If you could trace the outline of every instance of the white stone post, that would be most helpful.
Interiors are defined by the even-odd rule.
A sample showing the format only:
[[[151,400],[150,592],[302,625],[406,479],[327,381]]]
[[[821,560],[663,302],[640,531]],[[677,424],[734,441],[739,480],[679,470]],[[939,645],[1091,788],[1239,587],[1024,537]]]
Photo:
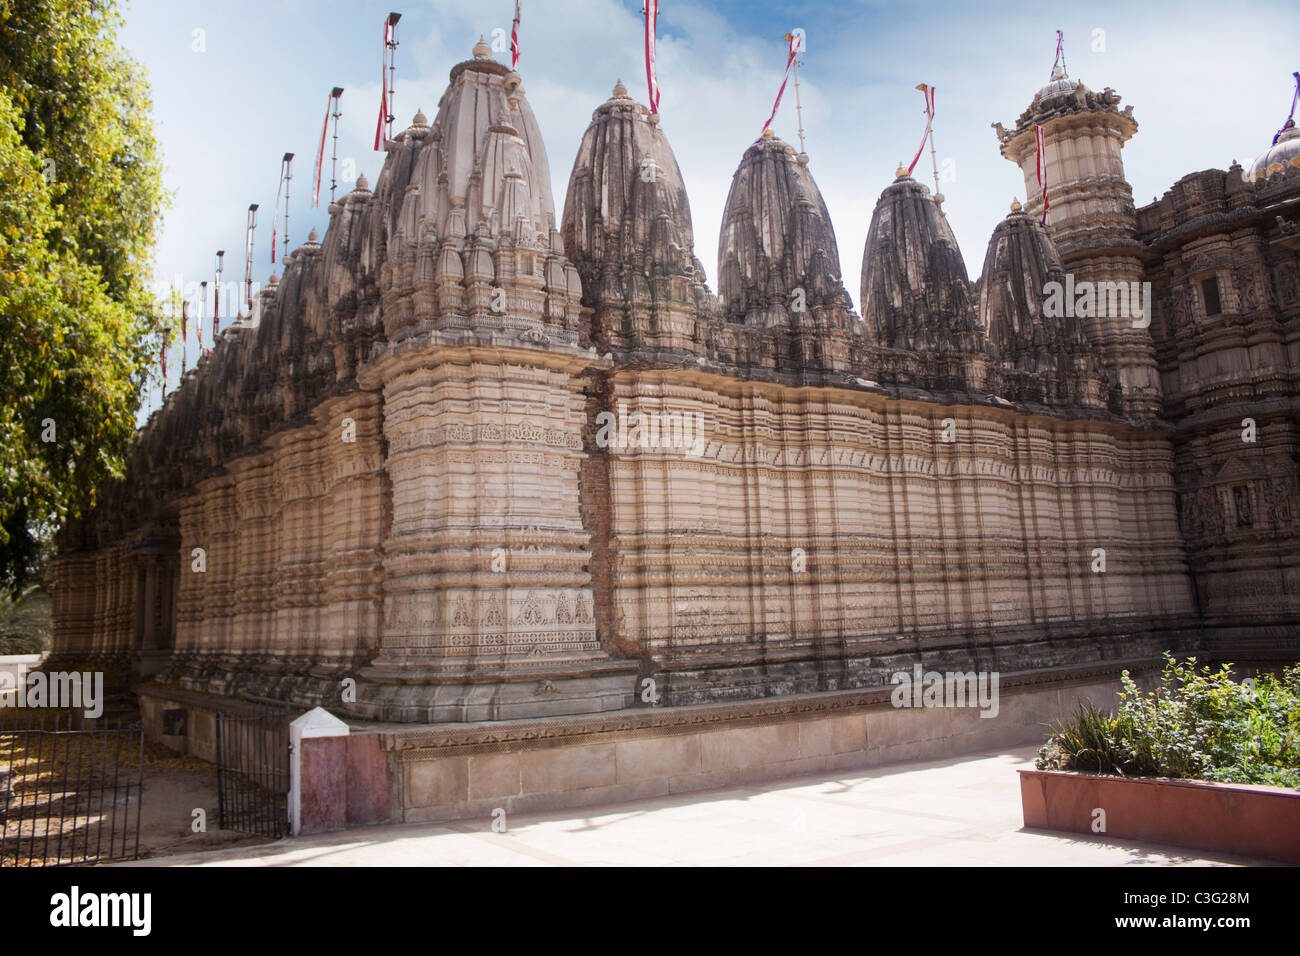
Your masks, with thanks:
[[[299,835],[302,825],[301,812],[302,782],[301,751],[302,741],[309,738],[334,737],[349,737],[350,730],[347,724],[321,707],[317,707],[299,717],[290,724],[291,751],[290,770],[289,809],[292,836]]]

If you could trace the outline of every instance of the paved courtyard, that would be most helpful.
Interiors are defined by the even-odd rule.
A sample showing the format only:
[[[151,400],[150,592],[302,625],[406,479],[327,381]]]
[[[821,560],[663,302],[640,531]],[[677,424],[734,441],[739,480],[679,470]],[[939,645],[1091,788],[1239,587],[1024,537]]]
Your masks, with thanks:
[[[1263,861],[1022,828],[1017,768],[1033,767],[1033,745],[1002,752],[889,766],[837,776],[823,774],[611,806],[509,816],[504,833],[493,832],[491,817],[436,825],[386,826],[139,862],[131,865],[301,866],[796,865],[1090,866],[1259,864]]]

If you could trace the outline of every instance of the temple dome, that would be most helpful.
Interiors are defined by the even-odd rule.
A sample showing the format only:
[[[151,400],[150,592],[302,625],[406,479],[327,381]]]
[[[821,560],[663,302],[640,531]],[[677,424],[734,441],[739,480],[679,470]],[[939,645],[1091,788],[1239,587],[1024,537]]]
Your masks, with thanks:
[[[582,276],[585,301],[592,306],[603,297],[602,276],[612,278],[617,289],[607,289],[616,299],[636,294],[627,284],[632,272],[645,278],[674,275],[688,281],[669,284],[663,292],[686,303],[703,293],[704,271],[693,251],[693,228],[688,198],[680,169],[661,125],[651,122],[647,108],[631,99],[621,82],[614,87],[613,95],[596,109],[579,147],[567,189],[562,224],[564,248]],[[645,288],[656,299],[656,290]]]
[[[967,271],[953,232],[926,187],[905,174],[883,190],[873,213],[864,250],[861,285],[861,307],[869,342],[882,347],[913,350],[953,348],[959,339],[977,328]]]
[[[484,54],[481,41],[472,58],[454,66],[431,127],[420,136],[406,136],[389,142],[387,160],[374,189],[376,209],[360,252],[363,269],[382,271],[385,327],[389,335],[430,320],[457,325],[505,321],[520,334],[529,324],[561,325],[576,335],[580,286],[574,266],[564,259],[552,197],[549,165],[538,125],[515,73]],[[508,300],[491,303],[496,289],[504,289]]]
[[[1058,250],[1038,220],[1022,211],[1017,203],[995,229],[988,244],[980,285],[979,313],[981,322],[997,357],[1010,364],[1034,367],[1054,360],[1061,352],[1086,349],[1087,341],[1079,323],[1071,318],[1045,316],[1045,287],[1051,282],[1065,283],[1065,270]]]
[[[1074,94],[1077,87],[1076,82],[1070,79],[1063,67],[1058,63],[1053,68],[1049,82],[1039,90],[1035,98],[1039,103],[1045,103],[1058,99],[1065,99]]]
[[[443,94],[430,134],[418,149],[403,205],[403,215],[413,229],[431,217],[439,237],[473,235],[483,222],[489,235],[546,242],[556,223],[548,161],[538,125],[523,92],[507,83],[510,72],[504,65],[480,56],[476,46],[475,58],[458,64],[451,70],[449,89]]]
[[[1255,160],[1243,177],[1249,182],[1262,180],[1291,168],[1300,168],[1300,127],[1296,126],[1294,120],[1290,119],[1277,138],[1277,142]]]
[[[620,81],[607,101],[597,107],[580,144],[569,181],[562,223],[563,245],[581,277],[582,301],[591,311],[590,337],[604,350],[696,351],[698,319],[715,308],[715,301],[705,284],[705,272],[694,252],[691,213],[683,178],[664,131],[644,106],[631,99]]]
[[[1049,81],[1036,92],[1028,106],[1020,115],[1012,129],[1007,129],[1000,123],[992,123],[1002,145],[1002,154],[1008,156],[1008,148],[1014,141],[1016,153],[1034,140],[1034,127],[1048,124],[1056,119],[1084,114],[1106,114],[1105,125],[1118,131],[1125,141],[1137,131],[1137,124],[1132,115],[1132,105],[1120,110],[1121,96],[1109,87],[1097,93],[1090,89],[1081,81],[1073,79],[1067,73],[1062,63],[1054,62]]]
[[[843,286],[837,243],[827,208],[806,164],[800,164],[793,148],[773,135],[762,137],[747,149],[735,174],[723,212],[718,255],[720,300],[726,320],[767,327],[809,323],[821,328],[856,328],[849,298]],[[807,311],[791,310],[796,302],[802,303]]]

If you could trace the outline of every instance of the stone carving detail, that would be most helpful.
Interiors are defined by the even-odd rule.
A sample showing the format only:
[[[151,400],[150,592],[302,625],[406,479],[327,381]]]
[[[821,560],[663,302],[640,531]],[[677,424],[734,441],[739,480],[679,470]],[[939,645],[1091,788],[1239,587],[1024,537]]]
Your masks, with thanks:
[[[466,628],[471,625],[471,621],[469,611],[466,605],[464,594],[457,595],[452,622],[453,628]]]
[[[535,594],[530,593],[525,602],[515,623],[526,625],[540,625],[545,623],[540,605]]]
[[[1285,306],[1295,305],[1300,299],[1300,278],[1298,278],[1297,267],[1294,262],[1284,262],[1275,267],[1274,272],[1275,285],[1279,302]]]
[[[1297,492],[1297,483],[1294,477],[1286,478],[1270,478],[1263,483],[1262,490],[1269,526],[1276,528],[1286,528],[1292,525],[1294,512],[1292,505]]]
[[[1241,311],[1246,312],[1253,312],[1267,304],[1262,298],[1260,293],[1262,282],[1256,265],[1252,263],[1244,263],[1235,270],[1235,278],[1240,294]]]

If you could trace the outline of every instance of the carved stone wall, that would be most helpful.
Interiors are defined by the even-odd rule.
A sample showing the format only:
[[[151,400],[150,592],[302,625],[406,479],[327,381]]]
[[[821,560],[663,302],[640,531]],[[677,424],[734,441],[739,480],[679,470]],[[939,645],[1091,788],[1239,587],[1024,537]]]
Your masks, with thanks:
[[[1300,529],[1294,505],[1300,456],[1300,402],[1297,395],[1297,370],[1300,366],[1300,296],[1293,281],[1300,263],[1300,237],[1296,237],[1289,207],[1300,190],[1300,169],[1248,182],[1236,164],[1227,171],[1206,170],[1183,177],[1158,201],[1138,211],[1140,231],[1150,250],[1147,278],[1153,283],[1157,307],[1153,328],[1164,388],[1166,417],[1176,424],[1175,465],[1181,529],[1189,548],[1189,563],[1201,610],[1220,632],[1234,633],[1284,622],[1291,630],[1300,611]]]
[[[1025,646],[1025,634],[1085,634],[1094,623],[1109,631],[1098,653],[1114,656],[1137,632],[1188,625],[1194,609],[1174,512],[1167,437],[985,409],[895,400],[867,392],[796,390],[685,373],[627,373],[615,372],[613,400],[633,411],[696,414],[705,425],[699,455],[643,448],[611,451],[610,467],[615,644],[635,647],[654,667],[671,703],[881,684],[900,656],[921,649],[955,649],[1006,668],[1062,662],[1068,651]],[[942,442],[943,418],[955,421],[955,441]],[[1105,572],[1092,571],[1097,548],[1105,549]]]

